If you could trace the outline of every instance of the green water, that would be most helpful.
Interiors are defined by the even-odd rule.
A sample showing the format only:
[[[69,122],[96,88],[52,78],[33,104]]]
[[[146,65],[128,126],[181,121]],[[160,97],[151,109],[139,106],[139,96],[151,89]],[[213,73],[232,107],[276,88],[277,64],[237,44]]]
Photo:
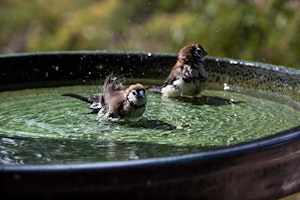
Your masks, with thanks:
[[[276,102],[239,93],[211,90],[205,90],[199,98],[191,99],[169,99],[163,98],[158,94],[147,91],[148,101],[146,112],[141,118],[127,121],[122,120],[116,121],[98,119],[97,115],[89,114],[88,104],[76,99],[60,96],[61,93],[72,92],[88,96],[99,91],[98,86],[90,85],[88,86],[75,86],[25,90],[5,92],[0,92],[0,164],[4,165],[82,163],[87,162],[140,159],[176,155],[222,147],[259,138],[294,127],[299,125],[300,111],[292,107]]]

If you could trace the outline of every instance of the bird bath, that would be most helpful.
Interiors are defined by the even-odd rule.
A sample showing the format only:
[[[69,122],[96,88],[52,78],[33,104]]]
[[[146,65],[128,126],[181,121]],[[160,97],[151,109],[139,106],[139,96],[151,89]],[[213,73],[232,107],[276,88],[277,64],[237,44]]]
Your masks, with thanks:
[[[74,91],[88,96],[100,90],[99,85],[106,75],[113,71],[122,77],[126,84],[140,82],[146,86],[160,85],[177,59],[175,54],[106,52],[92,52],[57,52],[5,55],[0,56],[1,138],[1,158],[0,168],[1,192],[12,197],[36,196],[41,197],[69,197],[73,196],[92,197],[137,197],[145,199],[160,198],[245,199],[281,198],[299,191],[300,183],[300,153],[299,92],[300,72],[283,67],[223,58],[209,57],[205,62],[208,75],[208,88],[196,99],[166,99],[157,94],[147,91],[148,99],[147,109],[142,118],[136,120],[112,122],[98,121],[96,115],[88,115],[87,104],[60,96],[60,93]]]

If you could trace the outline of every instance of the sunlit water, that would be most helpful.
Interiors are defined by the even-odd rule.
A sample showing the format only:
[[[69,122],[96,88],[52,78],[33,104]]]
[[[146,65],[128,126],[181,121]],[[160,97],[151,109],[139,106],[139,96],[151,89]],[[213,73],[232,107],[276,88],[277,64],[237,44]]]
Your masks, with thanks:
[[[299,125],[300,112],[293,107],[276,102],[239,93],[210,90],[205,90],[199,98],[191,99],[169,99],[163,98],[158,94],[147,91],[148,101],[146,112],[141,118],[127,121],[121,120],[102,120],[93,114],[89,114],[88,104],[82,101],[68,97],[59,96],[63,93],[70,92],[88,96],[101,90],[96,85],[90,86],[75,86],[25,90],[0,93],[0,164],[4,165],[78,163],[104,161],[139,159],[176,155],[207,150],[231,145],[259,138],[294,127]]]

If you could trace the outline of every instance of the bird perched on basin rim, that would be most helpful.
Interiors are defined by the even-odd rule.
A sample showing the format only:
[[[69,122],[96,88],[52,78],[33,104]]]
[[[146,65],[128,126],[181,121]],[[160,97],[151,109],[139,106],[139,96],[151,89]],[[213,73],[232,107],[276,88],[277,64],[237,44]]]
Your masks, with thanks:
[[[188,45],[183,47],[179,52],[177,61],[171,70],[170,74],[168,76],[165,80],[160,92],[161,92],[163,96],[169,97],[186,96],[196,96],[205,88],[205,84],[207,77],[206,71],[204,67],[204,60],[208,53],[198,42],[197,43]]]
[[[109,117],[116,118],[136,118],[142,116],[146,109],[147,99],[144,86],[142,84],[138,83],[129,86],[126,90],[122,90],[123,84],[114,76],[111,74],[106,77],[103,88],[103,93],[94,94],[89,98],[77,94],[67,93],[61,95],[63,96],[67,96],[76,98],[86,102],[90,103],[89,107],[93,111],[90,113],[95,113],[105,118]]]

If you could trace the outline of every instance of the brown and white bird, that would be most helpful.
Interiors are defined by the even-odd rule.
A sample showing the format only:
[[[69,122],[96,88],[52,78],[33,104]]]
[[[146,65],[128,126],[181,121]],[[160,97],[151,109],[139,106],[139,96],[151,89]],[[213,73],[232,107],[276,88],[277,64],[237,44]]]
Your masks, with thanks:
[[[77,94],[67,93],[61,95],[63,96],[67,96],[76,98],[86,102],[90,103],[89,108],[93,110],[91,113],[95,113],[105,118],[109,117],[116,118],[136,118],[142,116],[146,109],[147,99],[144,86],[139,83],[131,85],[125,90],[122,90],[123,86],[121,82],[117,80],[117,78],[112,75],[108,75],[105,80],[103,89],[103,93],[94,94],[89,98]]]
[[[179,51],[178,58],[176,63],[173,67],[169,75],[164,82],[163,87],[162,85],[161,91],[162,95],[167,97],[188,96],[195,96],[199,94],[205,87],[205,83],[207,78],[207,75],[205,70],[203,61],[208,53],[199,43],[194,43],[196,44],[191,44],[184,47]]]

